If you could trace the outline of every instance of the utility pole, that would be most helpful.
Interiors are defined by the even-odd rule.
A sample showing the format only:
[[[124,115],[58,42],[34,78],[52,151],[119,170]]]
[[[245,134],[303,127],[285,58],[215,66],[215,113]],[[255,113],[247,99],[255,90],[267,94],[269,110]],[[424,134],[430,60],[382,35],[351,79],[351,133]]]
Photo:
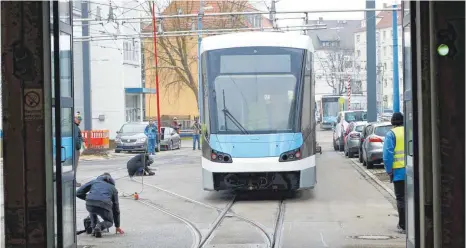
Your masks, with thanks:
[[[198,26],[197,30],[198,36],[198,101],[199,121],[203,120],[202,119],[202,110],[203,112],[202,105],[203,93],[201,90],[201,85],[202,75],[201,77],[202,72],[201,65],[201,50],[202,36],[201,31],[203,27],[202,26],[202,18],[204,14],[204,8],[203,4],[204,4],[203,0],[200,0],[199,4],[200,4],[197,22]]]
[[[398,63],[398,36],[397,32],[398,30],[397,11],[395,10],[392,15],[393,40],[393,112],[400,112],[399,86]],[[395,8],[398,6],[396,4],[392,6]]]
[[[272,21],[272,25],[274,29],[277,29],[276,16],[276,0],[271,0],[272,2],[271,1],[271,6],[270,10],[269,19],[273,20]]]
[[[368,122],[373,122],[377,121],[377,103],[376,62],[376,16],[374,10],[366,11],[365,20],[366,18],[366,51],[367,81],[366,79],[367,87],[367,116]],[[375,9],[376,5],[374,0],[366,0],[366,8],[369,9]]]

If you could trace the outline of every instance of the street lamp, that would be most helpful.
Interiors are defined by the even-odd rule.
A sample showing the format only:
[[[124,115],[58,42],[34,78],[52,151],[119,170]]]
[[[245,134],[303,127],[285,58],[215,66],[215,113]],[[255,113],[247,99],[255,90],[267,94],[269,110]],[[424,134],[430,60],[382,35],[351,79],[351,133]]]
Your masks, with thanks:
[[[384,110],[384,103],[383,96],[384,98],[383,89],[383,80],[384,66],[380,63],[376,66],[377,70],[377,76],[379,84],[379,90],[377,90],[377,95],[380,95],[380,110],[380,114],[383,114]],[[379,93],[380,91],[380,94]]]

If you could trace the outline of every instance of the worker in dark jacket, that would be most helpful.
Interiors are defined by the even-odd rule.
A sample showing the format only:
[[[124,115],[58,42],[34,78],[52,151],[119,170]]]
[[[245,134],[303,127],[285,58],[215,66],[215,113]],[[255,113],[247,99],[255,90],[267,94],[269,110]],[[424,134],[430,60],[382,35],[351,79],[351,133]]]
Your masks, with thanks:
[[[151,176],[155,174],[149,167],[154,161],[153,160],[148,154],[139,154],[131,158],[127,163],[127,168],[129,177],[147,175]]]
[[[118,196],[118,192],[115,186],[115,182],[109,173],[104,173],[96,179],[85,184],[77,190],[77,197],[86,201],[86,208],[90,215],[91,222],[91,226],[93,229],[93,235],[98,238],[102,237],[102,230],[106,230],[115,224],[116,229],[116,233],[124,233],[120,226],[120,213]],[[102,218],[104,222],[98,222],[98,216]]]

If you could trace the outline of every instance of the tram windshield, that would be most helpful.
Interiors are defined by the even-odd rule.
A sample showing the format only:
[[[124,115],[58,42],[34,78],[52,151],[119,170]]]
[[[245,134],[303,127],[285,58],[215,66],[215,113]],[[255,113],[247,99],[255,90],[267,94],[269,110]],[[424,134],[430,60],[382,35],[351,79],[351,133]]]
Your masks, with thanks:
[[[263,47],[244,47],[219,50],[211,52],[208,58],[209,62],[208,75],[209,86],[213,89],[211,96],[212,107],[210,107],[212,132],[224,134],[243,134],[289,132],[293,132],[297,130],[298,117],[296,99],[298,95],[303,75],[302,70],[304,51],[300,49]]]

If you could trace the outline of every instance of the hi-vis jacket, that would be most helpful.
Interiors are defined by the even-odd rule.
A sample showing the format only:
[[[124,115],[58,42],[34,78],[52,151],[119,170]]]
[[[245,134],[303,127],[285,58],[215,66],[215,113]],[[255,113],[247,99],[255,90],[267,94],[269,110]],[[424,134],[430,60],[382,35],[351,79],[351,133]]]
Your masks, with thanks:
[[[404,136],[404,126],[394,128],[386,134],[383,149],[383,159],[386,172],[390,174],[393,173],[393,181],[405,181],[405,173]]]

